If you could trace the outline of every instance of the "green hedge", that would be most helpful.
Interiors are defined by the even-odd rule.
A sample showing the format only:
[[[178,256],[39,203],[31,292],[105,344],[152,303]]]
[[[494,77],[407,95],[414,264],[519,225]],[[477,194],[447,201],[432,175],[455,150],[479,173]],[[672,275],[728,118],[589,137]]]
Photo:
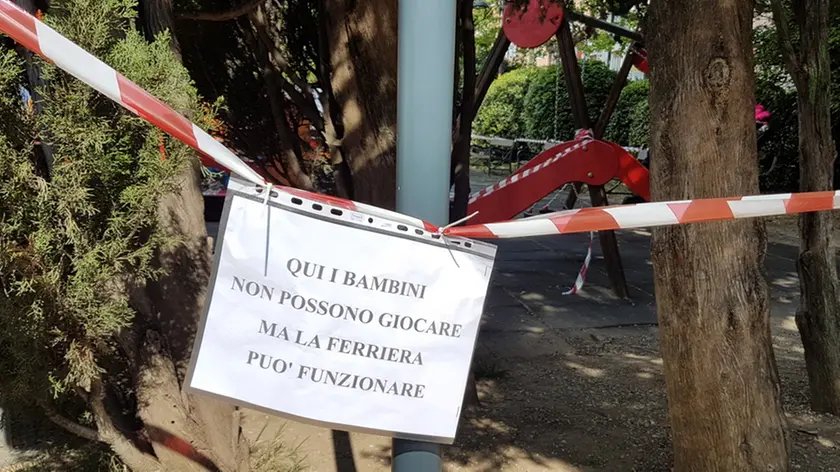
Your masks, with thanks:
[[[539,68],[531,67],[518,69],[501,75],[492,85],[476,117],[474,128],[476,133],[511,138],[520,137],[567,140],[572,138],[576,129],[562,72],[558,82],[558,67],[552,66]],[[593,124],[597,119],[616,77],[603,61],[581,61],[582,77],[590,119]],[[632,82],[624,91],[614,118],[616,122],[609,125],[607,139],[626,145],[630,133],[631,117],[638,101],[646,100],[647,86],[645,81],[640,85]]]
[[[521,120],[524,125],[525,137],[536,139],[554,139],[554,124],[556,104],[555,93],[557,78],[557,67],[549,66],[535,69],[529,86],[523,98],[524,104]],[[566,127],[567,123],[562,123],[561,130]]]
[[[648,125],[649,117],[647,113],[648,91],[648,80],[637,80],[627,84],[623,90],[612,117],[605,133],[605,139],[622,145],[639,146],[648,146]]]
[[[511,138],[520,137],[567,140],[572,138],[575,130],[568,97],[562,74],[558,83],[557,66],[539,68],[526,67],[503,74],[492,85],[477,116],[474,129],[479,134]],[[798,129],[795,92],[782,87],[777,76],[758,74],[756,85],[756,100],[772,113],[767,134],[759,148],[760,185],[763,192],[784,192],[797,190],[799,174],[798,161]],[[605,139],[626,146],[649,146],[650,132],[650,113],[648,103],[648,80],[631,81],[624,89],[605,135]],[[603,63],[595,61],[582,61],[581,66],[590,120],[596,121],[615,78],[615,73]],[[833,135],[840,138],[840,107],[833,107]],[[836,164],[836,187],[840,182],[840,159]]]
[[[627,145],[638,147],[649,147],[650,137],[650,122],[649,101],[646,99],[636,103],[633,108],[630,114]]]
[[[567,140],[572,138],[576,129],[570,105],[568,92],[562,72],[558,80],[556,65],[536,69],[525,96],[525,105],[522,117],[525,127],[526,137],[537,139],[550,139]],[[616,77],[616,73],[608,68],[606,64],[599,61],[586,60],[581,62],[581,74],[584,87],[587,109],[592,123],[596,122]]]
[[[484,101],[476,116],[473,128],[475,133],[483,135],[511,138],[521,137],[524,133],[524,127],[521,117],[524,104],[524,98],[535,69],[531,68],[522,68],[501,75],[491,84]]]
[[[610,91],[616,80],[617,72],[610,70],[606,63],[599,61],[581,61],[581,67],[586,101],[590,122],[594,125],[601,113]],[[568,114],[571,115],[571,109],[566,98],[565,105]],[[560,138],[565,139],[562,135]]]

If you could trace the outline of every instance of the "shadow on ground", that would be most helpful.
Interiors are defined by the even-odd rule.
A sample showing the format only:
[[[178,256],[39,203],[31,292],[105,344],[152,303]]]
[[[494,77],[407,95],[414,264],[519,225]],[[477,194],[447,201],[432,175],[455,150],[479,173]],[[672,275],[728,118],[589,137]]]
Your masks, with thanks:
[[[573,284],[590,240],[587,234],[502,241],[475,357],[475,368],[482,405],[465,413],[455,445],[443,449],[448,471],[668,471],[672,462],[662,363],[659,353],[649,236],[645,231],[623,231],[618,234],[632,300],[617,299],[611,292],[596,239],[593,259],[584,290],[574,297],[561,294]],[[774,345],[782,383],[782,395],[791,430],[794,470],[840,472],[840,419],[810,413],[808,406],[808,388],[801,343],[792,319],[799,297],[795,262],[798,251],[795,236],[771,230],[766,265],[771,298]],[[251,424],[251,438],[278,438],[292,432],[288,449],[301,449],[314,472],[386,471],[390,462],[390,438],[334,432],[258,415]],[[29,450],[54,446],[25,422],[33,416],[2,404],[7,419],[22,418],[7,424],[8,441],[14,449]]]
[[[632,300],[620,300],[612,295],[597,247],[585,289],[578,297],[561,295],[573,282],[588,245],[588,235],[502,241],[474,365],[483,405],[465,414],[455,445],[444,450],[448,470],[491,471],[507,470],[604,471],[671,471],[672,457],[662,364],[659,352],[648,233],[626,231],[618,234]],[[772,233],[766,263],[771,296],[774,343],[782,382],[784,406],[790,422],[794,470],[840,471],[840,420],[809,412],[808,388],[801,343],[792,319],[798,300],[798,280],[795,272],[796,244]],[[357,459],[375,461],[385,470],[390,460],[390,446],[384,442],[375,450],[362,451]]]
[[[52,471],[75,472],[109,471],[110,454],[102,444],[88,442],[66,432],[49,421],[38,407],[21,401],[11,401],[0,394],[1,403],[0,408],[0,470],[15,464],[24,468],[14,468],[15,472],[42,472]]]

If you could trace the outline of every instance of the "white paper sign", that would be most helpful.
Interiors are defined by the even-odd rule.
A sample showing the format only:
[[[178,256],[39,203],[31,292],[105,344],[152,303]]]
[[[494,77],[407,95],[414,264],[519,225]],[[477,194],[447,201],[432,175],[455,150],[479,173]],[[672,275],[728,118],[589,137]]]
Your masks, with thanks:
[[[495,246],[464,239],[443,238],[401,224],[283,194],[266,205],[255,189],[232,179],[216,252],[215,272],[190,367],[188,385],[193,391],[218,395],[233,402],[336,429],[349,429],[405,438],[448,443],[454,442],[463,396],[496,250]]]

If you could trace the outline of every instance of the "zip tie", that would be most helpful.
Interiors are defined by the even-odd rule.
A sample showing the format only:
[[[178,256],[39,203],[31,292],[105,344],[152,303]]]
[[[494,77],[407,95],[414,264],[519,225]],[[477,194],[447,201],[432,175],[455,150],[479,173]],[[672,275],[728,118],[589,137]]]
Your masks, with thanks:
[[[576,130],[575,135],[575,140],[590,140],[594,139],[593,132],[591,129],[587,128],[583,129]]]
[[[472,218],[479,213],[477,211],[469,215],[445,226],[438,228],[436,234],[441,235],[441,240],[448,251],[457,268],[461,268],[457,261],[455,257],[444,233],[444,231],[450,228],[458,225]]]
[[[467,216],[449,224],[445,226],[439,228],[437,232],[439,234],[443,234],[444,231],[450,228],[458,225],[465,222],[474,217],[480,212],[476,211],[475,212]]]
[[[263,202],[264,203],[262,204],[267,206],[270,198],[272,187],[273,189],[273,184],[269,182],[266,186],[265,189],[265,197]]]

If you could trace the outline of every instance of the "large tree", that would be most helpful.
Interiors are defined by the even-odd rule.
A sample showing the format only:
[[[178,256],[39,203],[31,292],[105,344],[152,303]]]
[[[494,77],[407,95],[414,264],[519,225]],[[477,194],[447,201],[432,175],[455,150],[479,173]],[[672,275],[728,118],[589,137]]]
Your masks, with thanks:
[[[209,275],[209,247],[204,226],[196,153],[43,60],[38,62],[45,79],[38,91],[43,101],[33,114],[16,104],[17,87],[23,80],[22,63],[9,48],[2,55],[2,129],[0,135],[0,270],[3,289],[0,298],[0,391],[4,402],[36,404],[59,426],[83,438],[104,443],[133,471],[249,470],[249,452],[238,425],[238,413],[233,407],[209,398],[183,393],[184,375]],[[187,73],[172,50],[168,36],[147,20],[139,22],[157,39],[150,43],[134,26],[137,15],[132,2],[123,0],[54,0],[45,18],[53,27],[198,123],[211,123]],[[55,160],[50,168],[41,164],[43,153],[36,153],[28,136],[44,136],[47,129]],[[165,10],[150,16],[166,19]],[[154,2],[144,3],[148,15]]]
[[[662,228],[654,232],[652,246],[658,316],[677,471],[713,470],[780,471],[789,469],[789,441],[780,400],[778,375],[771,341],[768,290],[762,267],[766,245],[764,224],[759,219]],[[758,192],[756,137],[753,115],[752,0],[695,0],[651,2],[646,38],[651,60],[650,88],[652,169],[653,200],[679,200],[754,194]]]
[[[210,253],[205,224],[198,169],[194,153],[174,177],[176,187],[161,198],[157,210],[157,222],[162,230],[180,240],[178,246],[162,247],[156,254],[155,264],[163,276],[149,281],[142,291],[134,291],[133,301],[137,314],[128,348],[135,347],[141,355],[137,368],[145,379],[138,392],[140,403],[138,414],[147,431],[160,429],[181,438],[192,447],[193,452],[171,451],[171,439],[161,438],[151,444],[161,466],[173,470],[201,470],[208,466],[196,454],[202,454],[221,470],[240,471],[250,470],[249,448],[241,431],[239,410],[231,405],[209,397],[186,394],[183,390],[187,367],[210,273]],[[180,49],[174,30],[174,14],[171,0],[141,0],[139,4],[143,14],[141,24],[149,40],[168,45],[179,71],[183,71]],[[153,319],[156,331],[141,332]]]
[[[832,136],[831,119],[831,60],[829,56],[829,0],[807,0],[788,2],[771,0],[774,21],[783,59],[796,88],[799,134],[799,146],[800,190],[804,192],[831,191],[833,187],[836,149]],[[810,388],[812,408],[816,411],[840,415],[840,298],[836,264],[836,250],[833,243],[833,214],[829,212],[804,213],[799,217],[800,237],[800,252],[797,262],[801,291],[800,306],[795,318],[803,344]],[[794,36],[798,38],[798,49],[794,44]],[[793,17],[793,23],[789,23],[789,11]],[[833,191],[826,197],[833,198]]]

